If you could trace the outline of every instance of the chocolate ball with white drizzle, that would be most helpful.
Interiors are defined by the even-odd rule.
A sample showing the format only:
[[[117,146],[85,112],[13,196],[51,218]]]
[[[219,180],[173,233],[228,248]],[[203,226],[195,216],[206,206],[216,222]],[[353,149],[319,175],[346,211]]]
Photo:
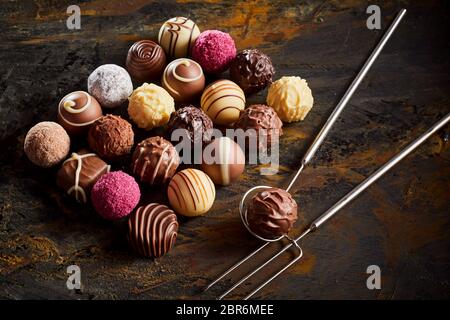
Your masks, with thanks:
[[[64,161],[57,174],[57,185],[66,191],[68,195],[75,198],[78,202],[85,203],[88,201],[91,190],[93,186],[102,175],[110,171],[110,166],[101,159],[95,153],[89,153],[85,150],[83,150],[78,153],[72,153],[71,157]]]
[[[86,133],[89,126],[102,116],[102,110],[97,100],[92,96],[86,92],[82,91],[76,91],[68,94],[59,101],[57,119],[59,124],[67,131],[69,135],[78,135]]]
[[[196,62],[190,59],[184,58],[175,60],[168,64],[162,76],[162,86],[166,89],[176,102],[191,102],[200,96],[205,86],[205,77],[201,66]]]
[[[148,183],[152,185],[157,184],[164,184],[170,180],[175,173],[180,161],[179,155],[175,148],[170,142],[163,138],[158,136],[156,136],[144,140],[138,144],[133,154],[131,165],[131,169],[133,173],[140,181]]]

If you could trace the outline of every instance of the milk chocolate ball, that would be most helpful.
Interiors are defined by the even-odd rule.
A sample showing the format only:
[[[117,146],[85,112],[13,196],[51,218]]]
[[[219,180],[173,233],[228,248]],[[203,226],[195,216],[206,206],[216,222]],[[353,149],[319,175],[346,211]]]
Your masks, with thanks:
[[[297,219],[297,204],[290,194],[284,190],[277,188],[269,188],[257,193],[250,201],[247,211],[247,219],[249,227],[253,232],[262,237],[268,239],[274,239],[289,233]]]

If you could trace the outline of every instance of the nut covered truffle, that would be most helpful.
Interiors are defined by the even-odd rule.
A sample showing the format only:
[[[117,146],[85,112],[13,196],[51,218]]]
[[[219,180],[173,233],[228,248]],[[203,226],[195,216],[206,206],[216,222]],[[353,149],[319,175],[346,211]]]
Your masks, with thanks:
[[[25,137],[24,146],[24,151],[31,162],[38,166],[46,168],[51,167],[61,162],[66,157],[69,152],[70,146],[70,139],[67,133],[62,126],[57,123],[49,121],[45,121],[37,124],[30,129]]]
[[[143,83],[143,85],[135,89],[129,99],[128,113],[130,117],[138,126],[140,128],[148,130],[165,125],[169,120],[171,113],[175,111],[174,99],[170,95],[165,89],[154,84]]]
[[[274,136],[278,137],[282,135],[282,128],[283,124],[273,108],[260,104],[256,104],[248,107],[243,111],[242,111],[238,120],[234,125],[235,128],[244,130],[254,129],[257,135],[257,140],[259,148],[267,149],[269,148],[265,148],[264,141],[258,139],[265,136],[267,147],[269,147]]]
[[[209,143],[211,140],[213,128],[213,124],[210,118],[200,109],[194,106],[190,105],[179,109],[171,115],[168,125],[168,134],[169,140],[173,131],[177,129],[182,129],[187,130],[187,133],[190,140],[194,144],[202,142],[204,144]]]
[[[98,154],[102,158],[109,160],[116,160],[130,153],[134,142],[134,134],[130,123],[119,116],[111,115],[106,115],[97,120],[91,127],[88,134],[88,141],[90,148]]]
[[[137,82],[149,82],[157,80],[160,78],[166,66],[166,56],[163,48],[156,43],[150,40],[142,40],[134,43],[129,49],[126,60],[126,68],[133,79]]]
[[[86,203],[89,197],[91,189],[98,179],[104,174],[110,172],[110,166],[107,164],[93,153],[88,153],[85,151],[78,153],[73,153],[69,159],[65,160],[62,166],[57,173],[57,185],[66,191],[68,195],[74,197],[79,202]]]
[[[256,49],[247,49],[237,54],[237,55],[231,64],[230,69],[230,79],[238,84],[246,94],[251,94],[262,90],[272,83],[272,78],[275,72],[271,59],[267,55]]]
[[[269,188],[258,193],[251,199],[247,210],[247,219],[249,227],[253,232],[262,237],[268,239],[274,239],[289,233],[297,219],[297,204],[290,194],[284,190],[277,188]]]
[[[139,178],[140,181],[152,184],[165,184],[175,173],[180,161],[179,155],[173,145],[162,137],[156,136],[144,140],[138,144],[133,154],[132,163],[132,171],[135,176]]]
[[[167,253],[174,245],[176,240],[178,228],[178,224],[176,215],[173,210],[164,205],[155,203],[148,204],[150,205],[139,207],[130,217],[128,223],[128,240],[134,250],[141,255],[145,257],[160,257]]]
[[[304,119],[313,106],[314,101],[311,90],[305,80],[298,77],[290,76],[292,77],[283,77],[271,84],[268,91],[267,104],[275,110],[282,121],[290,123]]]

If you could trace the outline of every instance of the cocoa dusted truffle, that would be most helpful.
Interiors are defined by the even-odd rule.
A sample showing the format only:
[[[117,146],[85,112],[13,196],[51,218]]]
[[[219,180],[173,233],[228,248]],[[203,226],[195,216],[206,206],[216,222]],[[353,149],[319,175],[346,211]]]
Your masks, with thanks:
[[[93,153],[89,153],[84,150],[77,153],[72,153],[71,157],[64,161],[62,166],[57,173],[57,185],[66,191],[68,195],[74,197],[79,202],[86,203],[89,197],[91,189],[98,179],[104,174],[110,172],[110,166]]]
[[[237,54],[230,67],[230,79],[238,84],[246,94],[251,94],[262,90],[270,84],[272,83],[272,78],[275,72],[271,59],[267,55],[256,49],[246,49]]]
[[[167,253],[172,248],[175,243],[177,235],[178,227],[177,217],[173,210],[164,205],[155,203],[148,204],[150,205],[139,207],[130,217],[128,223],[128,239],[130,244],[135,251],[141,255],[147,257],[160,257]]]
[[[119,116],[111,115],[107,115],[98,119],[91,127],[88,134],[88,141],[90,148],[98,154],[102,158],[109,160],[116,160],[125,155],[129,154],[134,143],[134,134],[130,123]]]
[[[168,133],[169,139],[173,131],[177,129],[185,129],[192,143],[196,143],[203,142],[203,144],[207,144],[211,141],[213,126],[212,120],[200,109],[192,105],[191,105],[178,109],[176,112],[172,113],[168,124]]]
[[[150,184],[165,184],[175,173],[180,161],[179,155],[173,145],[162,137],[156,136],[144,140],[138,144],[133,154],[132,163],[132,172],[140,181],[149,183]]]
[[[284,190],[277,188],[269,188],[258,193],[251,199],[247,210],[247,219],[249,227],[253,232],[262,237],[268,239],[274,239],[289,233],[297,219],[297,204],[290,194]]]
[[[163,48],[156,43],[150,40],[142,40],[134,43],[130,48],[127,55],[126,64],[126,68],[134,81],[141,82],[151,82],[160,78],[166,66],[166,56]]]
[[[256,104],[248,107],[242,111],[238,120],[234,125],[236,129],[248,130],[249,129],[254,129],[257,135],[258,146],[261,148],[264,148],[264,142],[259,139],[261,137],[266,137],[267,146],[271,145],[272,138],[275,136],[281,136],[283,132],[282,129],[283,124],[274,109],[265,105],[260,104]]]

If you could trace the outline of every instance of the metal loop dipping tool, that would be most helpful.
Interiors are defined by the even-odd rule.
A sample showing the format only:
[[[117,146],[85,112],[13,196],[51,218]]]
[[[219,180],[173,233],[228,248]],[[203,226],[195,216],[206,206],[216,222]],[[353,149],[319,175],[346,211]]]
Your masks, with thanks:
[[[261,284],[243,299],[247,300],[263,288],[296,262],[301,259],[303,252],[299,245],[299,241],[331,218],[336,213],[405,157],[438,130],[450,121],[450,112],[445,117],[435,124],[427,131],[381,167],[365,180],[309,225],[297,238],[293,239],[286,234],[274,239],[267,239],[253,232],[248,225],[246,203],[256,192],[270,188],[267,186],[257,186],[247,191],[244,195],[240,203],[239,208],[240,215],[244,225],[251,234],[266,242],[254,251],[231,267],[205,288],[205,291],[209,289],[259,252],[271,243],[285,239],[291,242],[285,246],[274,255],[235,283],[231,288],[218,297],[219,301],[224,298],[287,250],[294,246],[297,250],[297,256],[276,273]],[[288,193],[305,167],[310,161],[357,88],[397,27],[406,13],[406,9],[402,9],[398,14],[378,44],[373,51],[356,77],[340,101],[331,114],[323,127],[303,157],[300,167],[286,189]]]

